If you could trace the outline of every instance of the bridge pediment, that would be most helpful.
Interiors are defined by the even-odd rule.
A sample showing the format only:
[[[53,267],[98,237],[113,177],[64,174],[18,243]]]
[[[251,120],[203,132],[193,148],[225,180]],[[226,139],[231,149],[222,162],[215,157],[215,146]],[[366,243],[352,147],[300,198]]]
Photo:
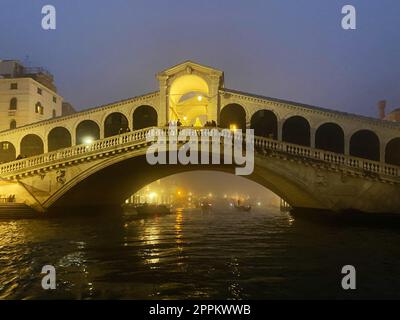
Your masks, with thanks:
[[[179,121],[186,125],[203,125],[208,121],[217,121],[218,117],[218,91],[224,87],[224,74],[221,70],[190,61],[186,61],[162,71],[156,75],[160,83],[160,94],[161,100],[160,109],[166,113],[168,121]]]
[[[160,79],[175,77],[180,76],[187,74],[195,74],[200,75],[204,77],[215,77],[219,78],[223,77],[223,71],[212,67],[206,66],[189,60],[169,68],[162,71],[157,74],[157,78]]]

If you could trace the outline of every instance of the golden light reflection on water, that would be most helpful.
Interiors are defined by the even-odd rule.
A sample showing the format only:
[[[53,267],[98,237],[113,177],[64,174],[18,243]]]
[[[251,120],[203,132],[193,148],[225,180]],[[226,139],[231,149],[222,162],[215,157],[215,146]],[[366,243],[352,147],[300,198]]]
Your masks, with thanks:
[[[17,221],[11,221],[13,222],[9,222],[0,224],[0,249],[4,246],[9,245],[12,243],[23,243],[26,237],[26,235],[25,228],[21,227],[21,224],[17,223]]]
[[[182,261],[183,257],[182,255],[184,242],[183,239],[183,209],[178,209],[176,213],[175,224],[175,240],[177,247],[177,253],[178,251],[177,259]],[[179,261],[178,261],[177,265],[182,265],[183,263]]]
[[[155,219],[151,225],[146,225],[146,223],[143,219],[141,222],[144,226],[143,232],[140,237],[140,240],[147,246],[151,246],[150,248],[146,248],[143,254],[144,262],[145,264],[154,265],[150,268],[155,268],[154,264],[155,265],[160,262],[159,254],[160,256],[160,250],[157,248],[160,243],[160,229],[158,223],[158,219]]]
[[[295,220],[293,216],[288,212],[286,213],[284,213],[287,218],[288,224],[290,226],[292,226],[294,224]]]
[[[182,209],[178,209],[176,213],[175,226],[175,232],[176,236],[175,237],[178,248],[182,249],[183,248],[179,245],[183,243],[182,225],[183,223],[183,211]]]
[[[87,245],[86,241],[71,241],[70,246],[73,251],[63,256],[57,261],[56,266],[57,268],[75,270],[69,274],[64,276],[64,285],[67,285],[69,287],[75,298],[80,299],[82,298],[82,294],[86,291],[87,296],[91,296],[95,290],[94,285],[92,281],[92,277],[90,273],[86,255]],[[81,284],[78,288],[73,283],[79,283]]]

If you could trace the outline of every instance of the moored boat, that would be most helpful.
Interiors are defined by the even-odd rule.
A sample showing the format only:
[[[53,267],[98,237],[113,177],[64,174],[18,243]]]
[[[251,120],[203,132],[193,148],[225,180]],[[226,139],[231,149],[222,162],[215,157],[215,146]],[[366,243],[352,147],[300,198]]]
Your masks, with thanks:
[[[132,209],[136,212],[138,216],[143,216],[166,215],[171,213],[171,212],[170,208],[165,205],[160,205],[144,203],[143,204],[139,204],[131,206],[124,205],[126,206],[123,207],[127,208]]]
[[[234,207],[237,209],[237,210],[247,212],[251,211],[251,205],[245,205],[241,204],[240,200],[238,200],[236,205],[235,203]]]

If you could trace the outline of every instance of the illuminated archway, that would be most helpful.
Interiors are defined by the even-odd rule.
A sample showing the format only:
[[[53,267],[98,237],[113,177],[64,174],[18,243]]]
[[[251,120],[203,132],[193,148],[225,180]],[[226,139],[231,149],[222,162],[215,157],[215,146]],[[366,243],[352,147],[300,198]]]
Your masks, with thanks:
[[[229,128],[242,129],[246,129],[246,114],[245,110],[241,105],[232,103],[225,106],[222,110],[220,114],[220,124],[219,124],[221,128]]]
[[[209,87],[206,81],[199,76],[192,74],[187,74],[175,79],[171,85],[169,92],[169,118],[171,121],[175,121],[179,120],[183,125],[195,125],[199,124],[204,125],[209,120],[207,115],[209,100]]]
[[[78,145],[86,143],[90,143],[93,141],[100,139],[100,129],[96,122],[95,122],[91,120],[83,120],[85,121],[80,122],[76,129],[76,144]]]

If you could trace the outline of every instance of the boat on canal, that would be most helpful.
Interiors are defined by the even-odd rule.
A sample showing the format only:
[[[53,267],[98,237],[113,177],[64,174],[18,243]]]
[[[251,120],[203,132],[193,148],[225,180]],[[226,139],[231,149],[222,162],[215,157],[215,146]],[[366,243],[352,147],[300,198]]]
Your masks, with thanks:
[[[124,205],[124,209],[129,213],[136,213],[137,216],[145,217],[149,216],[158,216],[171,214],[171,212],[170,208],[165,205],[143,203],[141,204],[129,205],[131,204]]]

